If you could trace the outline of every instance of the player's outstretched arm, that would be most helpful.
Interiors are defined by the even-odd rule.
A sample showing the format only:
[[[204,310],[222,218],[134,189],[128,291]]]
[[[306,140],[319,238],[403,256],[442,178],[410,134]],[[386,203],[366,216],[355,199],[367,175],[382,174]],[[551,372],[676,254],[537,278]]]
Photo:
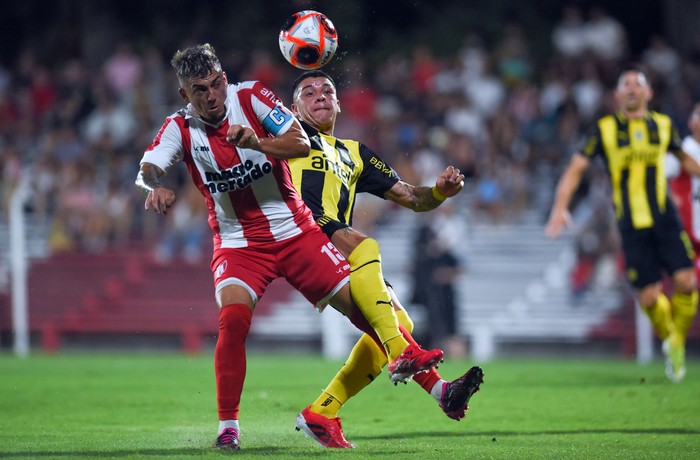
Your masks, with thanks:
[[[436,185],[432,187],[424,186],[414,186],[402,181],[397,182],[390,190],[385,193],[385,198],[412,210],[416,212],[425,212],[436,208],[446,199],[454,196],[462,190],[464,185],[464,175],[456,168],[449,166],[441,172],[436,181]]]
[[[690,155],[684,151],[681,150],[678,155],[682,167],[686,172],[700,178],[700,164]]]
[[[589,166],[590,160],[583,155],[575,153],[562,176],[557,186],[555,198],[545,230],[545,235],[551,238],[558,238],[565,227],[569,225],[571,221],[571,216],[568,209],[572,196],[580,184],[582,176]]]

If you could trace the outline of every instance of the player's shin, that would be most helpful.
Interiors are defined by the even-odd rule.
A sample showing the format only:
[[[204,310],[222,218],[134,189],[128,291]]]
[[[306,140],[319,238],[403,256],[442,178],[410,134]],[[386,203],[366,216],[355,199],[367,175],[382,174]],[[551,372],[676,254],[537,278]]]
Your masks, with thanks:
[[[642,307],[642,309],[649,319],[655,332],[662,341],[669,337],[675,330],[675,327],[671,313],[671,304],[668,298],[662,293],[660,293],[655,303],[649,307]]]
[[[219,420],[238,420],[240,401],[246,370],[246,358],[245,341],[250,328],[252,313],[251,309],[245,304],[232,304],[222,308],[219,313],[219,334],[215,348],[214,359]]]
[[[391,360],[395,359],[408,346],[408,342],[398,332],[398,321],[391,302],[391,298],[384,282],[381,266],[381,257],[378,244],[374,239],[368,238],[360,243],[349,256],[348,260],[351,266],[350,287],[353,299],[371,326],[376,332],[381,342],[384,346]]]
[[[334,419],[343,405],[351,398],[372,382],[380,373],[382,368],[387,362],[384,352],[368,334],[363,334],[353,348],[346,362],[334,377],[326,388],[311,406],[311,411]]]
[[[677,331],[684,341],[697,313],[698,303],[698,291],[695,290],[690,293],[676,293],[672,296],[671,303],[672,314],[673,322]]]

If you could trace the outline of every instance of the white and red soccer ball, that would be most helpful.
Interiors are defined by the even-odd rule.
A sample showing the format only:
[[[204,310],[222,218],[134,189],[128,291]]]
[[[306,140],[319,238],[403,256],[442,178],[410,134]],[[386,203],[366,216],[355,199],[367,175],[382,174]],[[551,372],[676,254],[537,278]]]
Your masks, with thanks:
[[[280,29],[279,40],[280,51],[289,63],[300,69],[308,70],[321,68],[331,60],[337,48],[338,42],[338,34],[333,24],[324,14],[311,10],[306,10],[295,13],[286,20]]]

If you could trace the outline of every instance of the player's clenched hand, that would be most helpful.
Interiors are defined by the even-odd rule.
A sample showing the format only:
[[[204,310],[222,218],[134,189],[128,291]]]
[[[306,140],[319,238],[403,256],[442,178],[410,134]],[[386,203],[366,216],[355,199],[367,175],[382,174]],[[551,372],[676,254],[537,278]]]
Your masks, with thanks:
[[[229,127],[226,138],[226,141],[238,147],[259,150],[259,140],[253,129],[244,125],[237,124]]]
[[[438,177],[436,184],[437,191],[445,197],[452,197],[461,191],[464,185],[464,176],[459,169],[449,165]]]
[[[166,214],[168,209],[173,205],[176,200],[176,196],[173,190],[162,187],[158,187],[149,192],[145,201],[145,209],[148,210],[152,208],[156,214]]]

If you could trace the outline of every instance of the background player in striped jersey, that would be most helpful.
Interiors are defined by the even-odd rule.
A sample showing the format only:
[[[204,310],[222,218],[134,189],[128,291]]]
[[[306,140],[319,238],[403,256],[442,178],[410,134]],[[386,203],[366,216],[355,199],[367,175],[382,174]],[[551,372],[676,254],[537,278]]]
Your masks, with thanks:
[[[579,151],[574,154],[557,187],[555,200],[544,232],[554,239],[571,220],[568,205],[592,159],[597,156],[602,157],[610,176],[616,216],[626,263],[628,280],[634,288],[640,306],[650,319],[655,331],[663,342],[663,350],[666,356],[666,373],[669,379],[676,382],[682,380],[685,374],[685,348],[686,336],[696,315],[698,300],[697,283],[692,262],[693,252],[687,235],[683,230],[672,200],[667,196],[668,186],[665,174],[665,159],[668,151],[677,157],[683,169],[694,175],[700,175],[700,165],[682,149],[679,135],[669,116],[647,109],[653,93],[645,74],[639,69],[631,68],[622,71],[618,80],[615,95],[619,110],[598,120],[586,136]],[[672,276],[673,294],[669,301],[662,289],[662,272]]]
[[[674,155],[667,155],[666,172],[670,180],[670,186],[682,221],[692,243],[695,254],[695,269],[696,277],[700,280],[700,178],[693,176],[681,168],[680,162]],[[700,163],[700,103],[696,103],[687,123],[692,132],[683,139],[682,146],[683,150]]]
[[[188,105],[167,118],[142,158],[136,184],[147,193],[145,208],[163,214],[177,200],[174,191],[163,186],[159,178],[178,162],[184,161],[196,186],[204,197],[209,213],[208,220],[214,236],[214,252],[212,264],[219,315],[219,333],[214,356],[220,431],[215,446],[238,451],[240,444],[239,409],[246,368],[245,343],[255,305],[273,279],[283,276],[313,304],[322,309],[329,301],[358,327],[383,345],[392,358],[392,377],[403,379],[437,364],[444,357],[441,350],[422,351],[407,333],[405,339],[391,305],[372,303],[372,308],[361,314],[350,297],[348,263],[320,230],[292,184],[287,159],[309,155],[309,140],[299,123],[271,91],[253,80],[229,85],[213,48],[207,43],[176,52],[171,62],[178,76],[181,97]]]
[[[449,165],[439,176],[435,186],[414,186],[402,181],[391,167],[364,144],[353,140],[335,138],[333,134],[336,118],[340,110],[335,85],[331,77],[321,70],[302,73],[294,82],[292,109],[309,135],[311,143],[310,156],[289,160],[293,181],[321,228],[350,263],[353,295],[366,296],[366,302],[379,297],[391,302],[402,325],[411,331],[413,327],[412,321],[390,288],[384,282],[381,266],[381,258],[377,242],[351,227],[353,209],[356,193],[366,192],[391,201],[418,212],[436,209],[446,198],[454,196],[462,190],[464,177],[459,170]],[[314,403],[303,410],[297,418],[297,427],[323,445],[329,447],[354,447],[344,438],[338,413],[344,404],[379,375],[387,360],[386,353],[364,334],[354,347],[347,361]],[[475,367],[453,382],[447,382],[433,369],[413,377],[427,392],[433,395],[445,413],[456,421],[464,417],[469,399],[479,388],[483,375],[481,368]]]

